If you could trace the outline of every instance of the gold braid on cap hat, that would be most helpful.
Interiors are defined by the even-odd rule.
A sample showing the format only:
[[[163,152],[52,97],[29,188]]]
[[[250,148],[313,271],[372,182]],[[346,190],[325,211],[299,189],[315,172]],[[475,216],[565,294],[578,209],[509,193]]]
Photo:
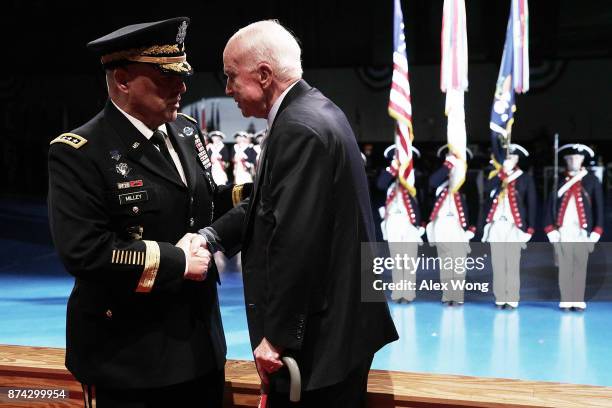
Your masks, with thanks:
[[[174,44],[172,45],[156,45],[148,47],[144,47],[125,50],[107,54],[101,57],[102,64],[107,64],[115,61],[124,60],[135,62],[141,62],[161,64],[172,64],[186,62],[186,55],[172,56],[156,56],[160,54],[175,54],[183,52],[184,46],[179,47],[178,45]]]

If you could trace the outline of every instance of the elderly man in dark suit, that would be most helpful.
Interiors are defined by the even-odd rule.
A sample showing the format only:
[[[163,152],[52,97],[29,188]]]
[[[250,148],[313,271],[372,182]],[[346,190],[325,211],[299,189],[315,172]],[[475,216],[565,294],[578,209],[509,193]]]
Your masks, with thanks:
[[[209,267],[210,254],[197,246],[189,247],[195,231],[210,223],[239,200],[241,188],[217,187],[212,179],[209,160],[202,142],[199,126],[193,119],[177,113],[181,96],[186,91],[184,77],[193,71],[186,60],[184,40],[189,19],[182,17],[156,22],[127,26],[90,43],[88,47],[100,56],[106,72],[109,98],[103,110],[86,124],[53,140],[49,152],[49,219],[55,246],[68,272],[75,276],[75,285],[68,302],[66,366],[83,385],[85,406],[141,408],[194,405],[220,408],[222,404],[226,346],[222,328],[216,287],[218,278],[214,263]]]
[[[227,77],[226,93],[234,98],[244,115],[267,119],[269,132],[264,142],[253,191],[249,203],[236,207],[203,232],[212,248],[222,248],[231,255],[242,244],[243,277],[249,329],[256,365],[264,383],[270,381],[269,401],[272,407],[282,406],[288,401],[283,389],[282,353],[292,355],[299,364],[302,374],[302,406],[324,407],[356,407],[364,405],[368,372],[374,353],[384,345],[398,338],[385,301],[369,303],[361,300],[360,244],[374,240],[374,229],[365,170],[353,132],[343,112],[320,92],[301,79],[300,49],[294,37],[276,21],[259,21],[239,30],[228,42],[223,54],[224,70]],[[246,217],[243,230],[236,230],[233,217]]]

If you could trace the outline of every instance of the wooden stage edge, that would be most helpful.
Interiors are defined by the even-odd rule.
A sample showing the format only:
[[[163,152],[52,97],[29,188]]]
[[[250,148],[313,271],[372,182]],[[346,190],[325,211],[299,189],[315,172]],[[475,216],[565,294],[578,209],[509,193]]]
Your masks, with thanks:
[[[441,407],[457,408],[478,407],[512,408],[537,407],[571,408],[600,407],[612,407],[612,387],[607,387],[502,379],[420,373],[413,373],[379,370],[372,370],[369,377],[368,390],[368,407],[382,407],[428,408]],[[0,345],[0,407],[7,408],[68,407],[82,407],[82,393],[80,385],[64,367],[64,349],[5,345]],[[226,407],[257,407],[259,380],[252,361],[229,360],[226,366]],[[51,402],[17,401],[7,399],[7,387],[34,389],[63,389],[68,391],[68,398]]]

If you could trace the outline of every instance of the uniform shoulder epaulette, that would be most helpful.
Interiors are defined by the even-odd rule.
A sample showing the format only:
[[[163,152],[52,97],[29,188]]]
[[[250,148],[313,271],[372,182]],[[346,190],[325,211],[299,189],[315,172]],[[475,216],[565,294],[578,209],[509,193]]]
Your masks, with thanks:
[[[78,149],[87,143],[87,139],[79,135],[72,133],[64,133],[59,136],[51,141],[50,144],[51,145],[55,143],[64,143],[69,145],[77,149]]]
[[[178,112],[178,115],[180,115],[184,117],[192,122],[197,124],[198,122],[192,117],[183,113]]]

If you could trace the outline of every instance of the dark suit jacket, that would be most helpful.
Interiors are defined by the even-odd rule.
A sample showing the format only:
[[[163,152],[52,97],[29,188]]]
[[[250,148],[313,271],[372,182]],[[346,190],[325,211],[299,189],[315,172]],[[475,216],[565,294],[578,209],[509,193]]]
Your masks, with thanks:
[[[231,253],[241,241],[240,232],[231,231],[236,224],[232,219],[239,211],[246,212],[246,224],[243,233],[242,258],[245,298],[251,343],[255,348],[265,336],[273,345],[283,347],[296,358],[302,372],[303,389],[309,390],[328,386],[343,380],[352,368],[398,337],[385,302],[371,303],[361,302],[361,242],[374,241],[374,229],[365,171],[355,137],[345,116],[339,108],[302,79],[286,94],[264,145],[254,190],[249,205],[238,207],[214,223],[213,227],[224,239],[233,235],[234,239],[223,241]]]
[[[49,215],[54,244],[68,272],[75,276],[75,284],[69,299],[67,313],[67,344],[66,365],[80,382],[112,388],[144,388],[164,386],[190,380],[211,370],[223,368],[226,349],[220,317],[216,286],[217,272],[213,264],[205,282],[184,281],[185,261],[183,251],[173,245],[187,232],[195,232],[232,207],[231,188],[217,187],[206,174],[205,166],[198,160],[194,137],[199,136],[199,125],[180,115],[175,122],[167,124],[169,135],[180,157],[188,183],[187,187],[153,145],[109,101],[104,110],[86,124],[72,132],[87,141],[77,149],[66,143],[52,143],[49,152]],[[136,291],[143,276],[154,272],[156,261],[159,269],[142,291]],[[79,140],[69,134],[62,140]]]

